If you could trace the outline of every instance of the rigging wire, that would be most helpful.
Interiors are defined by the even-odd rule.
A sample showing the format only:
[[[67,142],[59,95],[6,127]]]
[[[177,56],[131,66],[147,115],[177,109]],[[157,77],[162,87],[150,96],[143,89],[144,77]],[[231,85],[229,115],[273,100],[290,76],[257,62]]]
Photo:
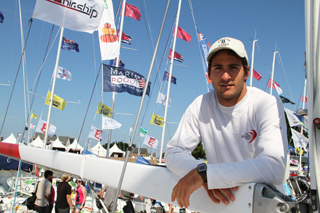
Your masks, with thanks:
[[[48,55],[48,50],[51,38],[53,33],[54,27],[56,25],[53,25],[52,28],[48,42],[44,56],[42,64],[38,74],[36,78],[37,78],[35,87],[34,91],[30,105],[30,112],[31,110],[34,102],[35,96],[37,89],[40,79],[42,72],[43,67],[45,62]],[[22,139],[25,133],[25,129],[22,134]],[[29,120],[30,114],[30,113],[29,111],[28,118]],[[31,88],[30,92],[32,90]],[[51,49],[50,47],[50,49],[49,52]],[[41,114],[42,116],[42,113]],[[41,119],[41,116],[40,117]]]
[[[83,129],[85,122],[90,106],[92,98],[93,97],[96,86],[98,79],[103,63],[101,63],[100,66],[99,70],[97,74],[95,82],[93,87],[92,94],[91,94],[87,109],[85,115],[80,131],[78,138],[78,143],[80,140],[80,139]]]
[[[165,46],[165,48],[163,52],[163,54],[161,58],[160,64],[157,71],[155,80],[154,81],[156,82],[159,76],[160,79],[160,73],[159,75],[161,64],[162,66],[163,61],[165,58],[165,54],[167,50],[169,42],[170,42],[170,40],[173,30],[173,26],[168,37],[167,42]],[[155,84],[153,84],[153,86],[151,90],[150,91],[150,97],[151,97],[153,93],[155,86]],[[143,121],[146,115],[147,110],[145,110],[143,115],[142,117],[142,121]],[[149,98],[147,102],[146,108],[148,108],[148,107],[150,103],[150,98]],[[160,91],[161,89],[161,88],[163,84],[161,81]]]
[[[259,46],[259,41],[257,41],[256,44],[259,51],[259,53],[263,60],[265,67],[267,71],[268,74],[269,72],[269,75],[268,80],[270,78],[270,74],[269,69],[266,62],[264,55],[263,55],[261,50]],[[266,84],[265,91],[266,91],[267,86]]]
[[[290,99],[294,102],[293,96],[290,89],[288,81],[285,70],[282,59],[279,51],[278,54],[279,58],[278,58],[280,65],[281,63],[283,74],[284,72],[285,79],[287,84],[287,88],[290,94],[292,99]]]
[[[8,103],[3,120],[2,125],[0,130],[0,134],[1,136],[2,132],[7,115],[8,111],[11,101],[13,93],[17,79],[20,69],[23,58],[25,51],[26,46],[28,41],[29,36],[32,25],[32,20],[31,23],[29,27],[28,32],[25,43],[24,44],[23,50],[21,55],[20,60],[16,74],[12,89],[10,94]]]

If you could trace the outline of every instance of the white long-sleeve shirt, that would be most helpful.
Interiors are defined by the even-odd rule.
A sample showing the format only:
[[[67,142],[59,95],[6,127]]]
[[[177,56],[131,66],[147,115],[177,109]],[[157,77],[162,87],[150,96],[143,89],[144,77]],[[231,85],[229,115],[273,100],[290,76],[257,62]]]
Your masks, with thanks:
[[[174,173],[182,177],[197,166],[202,161],[194,159],[191,153],[202,139],[207,159],[207,177],[209,189],[220,188],[228,188],[251,182],[269,183],[277,185],[282,183],[285,171],[286,154],[287,146],[287,138],[285,116],[282,103],[273,96],[266,93],[256,88],[248,87],[246,96],[238,103],[234,106],[230,107],[225,107],[219,104],[215,91],[197,97],[184,113],[174,137],[168,142],[165,157],[165,161],[168,168]]]

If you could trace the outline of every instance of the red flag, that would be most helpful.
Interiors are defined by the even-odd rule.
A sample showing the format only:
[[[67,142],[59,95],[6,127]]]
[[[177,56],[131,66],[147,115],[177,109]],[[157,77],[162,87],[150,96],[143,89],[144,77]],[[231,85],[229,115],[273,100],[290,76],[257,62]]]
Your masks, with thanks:
[[[188,33],[178,26],[177,37],[178,38],[182,39],[188,42],[192,41],[191,40],[191,37]]]
[[[140,13],[139,9],[136,7],[127,3],[126,2],[125,12],[125,16],[134,18],[135,19],[139,21],[140,21],[141,14]],[[121,16],[122,14],[122,9],[121,11]]]
[[[280,89],[280,85],[278,84],[274,81],[273,82],[273,87],[271,88],[276,89],[275,85],[279,87]],[[269,79],[267,87],[270,87],[271,83],[271,79]]]
[[[307,102],[307,96],[303,96],[302,98],[302,102],[308,103]]]
[[[254,69],[253,70],[253,77],[257,79],[259,81],[262,77],[263,76]]]
[[[174,53],[174,60],[178,61],[182,63],[183,61],[183,55],[182,57],[179,53],[175,52]],[[171,59],[172,51],[172,50],[171,48],[169,54],[168,59]]]

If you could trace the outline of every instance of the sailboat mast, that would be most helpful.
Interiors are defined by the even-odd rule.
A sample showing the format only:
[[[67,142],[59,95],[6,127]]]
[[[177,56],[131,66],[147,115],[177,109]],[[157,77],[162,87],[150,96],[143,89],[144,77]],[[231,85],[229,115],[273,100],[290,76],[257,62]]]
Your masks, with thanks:
[[[273,61],[272,68],[271,78],[270,85],[270,93],[272,96],[273,83],[274,73],[275,61],[276,53],[278,53],[278,51],[274,51]]]
[[[56,81],[57,75],[57,71],[59,63],[61,49],[62,39],[63,39],[64,27],[61,27],[60,36],[58,47],[57,55],[56,60],[53,76],[53,82],[52,87],[50,100],[48,112],[47,121],[46,129],[45,133],[44,142],[43,148],[45,148],[47,142],[49,127],[50,123],[50,119],[52,107],[54,95]]]
[[[256,39],[253,41],[252,54],[250,69],[250,87],[252,87],[253,76],[253,72],[254,58],[255,48],[255,44],[258,40]]]
[[[166,127],[167,115],[168,108],[170,97],[170,92],[172,73],[173,63],[175,50],[177,33],[179,23],[179,19],[181,7],[181,0],[179,0],[178,8],[177,13],[175,27],[173,43],[173,45],[171,53],[170,68],[169,75],[167,92],[165,110],[164,119],[164,123],[162,131],[161,144],[159,160],[159,163],[161,163],[162,159],[162,155],[163,149],[164,139]]]
[[[121,48],[121,44],[123,28],[124,16],[125,14],[126,0],[123,0],[121,11],[122,9],[122,12],[120,25],[119,38],[119,53],[116,62],[116,67],[119,67],[120,57]],[[116,97],[116,92],[113,92],[112,94],[112,98],[111,115],[112,120],[114,116],[115,101]],[[110,143],[111,143],[112,129],[110,129],[109,132],[107,146],[107,157],[106,155],[107,159],[109,155]]]
[[[317,140],[319,140],[320,134],[319,129],[315,128],[313,120],[320,117],[319,106],[319,83],[315,83],[320,81],[319,76],[318,60],[319,56],[319,43],[316,41],[319,41],[318,33],[319,15],[318,11],[320,7],[318,2],[305,0],[305,16],[306,58],[306,69],[308,82],[307,87],[309,99],[308,100],[308,114],[309,120],[308,124],[309,144],[309,157],[310,179],[310,183],[311,193],[314,198],[318,198],[316,203],[319,207],[320,199],[320,190],[317,190],[317,186],[320,187],[320,178],[318,159],[319,159],[318,148]],[[316,209],[317,205],[314,205],[315,209]]]

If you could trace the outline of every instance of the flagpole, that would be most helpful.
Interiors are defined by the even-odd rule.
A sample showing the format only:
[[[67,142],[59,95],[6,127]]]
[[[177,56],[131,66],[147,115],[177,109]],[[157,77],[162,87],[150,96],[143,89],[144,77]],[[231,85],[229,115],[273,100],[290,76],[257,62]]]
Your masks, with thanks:
[[[170,91],[172,74],[173,64],[175,49],[177,33],[179,21],[180,12],[181,8],[181,0],[179,0],[178,8],[177,13],[176,21],[175,26],[174,37],[172,50],[171,55],[170,68],[169,75],[167,92],[165,110],[164,119],[164,123],[162,131],[161,145],[160,150],[159,163],[161,163],[162,159],[163,146],[164,142],[165,132],[166,128],[167,114],[170,97]]]
[[[276,53],[278,53],[278,51],[274,51],[273,61],[272,68],[271,78],[270,85],[270,93],[272,96],[273,83],[274,73],[275,61]]]
[[[255,43],[259,40],[257,39],[256,39],[253,41],[252,54],[251,62],[250,71],[250,87],[252,87],[253,75],[253,71],[254,59],[255,47]],[[256,36],[255,34],[255,39],[256,37]]]
[[[163,18],[158,36],[156,45],[154,51],[149,70],[145,85],[146,85],[144,89],[139,107],[137,115],[133,129],[132,134],[130,138],[130,143],[126,152],[126,158],[124,162],[121,174],[118,185],[117,192],[114,198],[114,203],[117,203],[118,195],[120,192],[121,187],[125,173],[130,154],[132,150],[132,146],[139,120],[143,105],[145,97],[148,87],[152,71],[156,56],[160,41],[163,29],[167,14],[170,3],[171,0],[168,0],[167,3]],[[113,205],[113,207],[111,213],[115,213],[116,205]]]
[[[119,67],[120,58],[121,46],[122,35],[123,29],[123,25],[125,12],[126,0],[123,0],[122,11],[120,27],[119,36],[119,53],[116,62],[116,67]],[[112,98],[111,115],[112,120],[114,116],[115,101],[116,97],[116,92],[113,92],[112,94]],[[110,143],[111,143],[112,129],[109,130],[109,131],[107,147],[107,159],[109,155]]]
[[[45,148],[47,143],[48,134],[50,122],[50,118],[51,114],[52,106],[54,95],[56,80],[57,72],[59,61],[61,49],[61,46],[63,37],[64,27],[61,27],[60,36],[58,47],[57,55],[56,60],[53,77],[53,82],[52,86],[51,95],[48,112],[47,122],[46,129],[45,133],[44,142],[43,148]]]

